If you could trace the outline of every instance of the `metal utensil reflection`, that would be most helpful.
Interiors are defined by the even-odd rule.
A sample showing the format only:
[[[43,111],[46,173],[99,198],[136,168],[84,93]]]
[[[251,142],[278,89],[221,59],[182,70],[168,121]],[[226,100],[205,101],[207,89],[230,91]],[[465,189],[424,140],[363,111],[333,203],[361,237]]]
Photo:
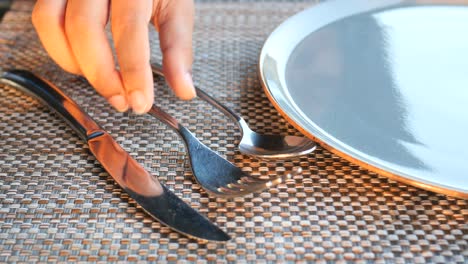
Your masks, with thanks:
[[[215,196],[222,197],[237,197],[260,191],[264,189],[278,184],[291,177],[291,174],[286,174],[270,179],[262,179],[255,177],[249,175],[236,166],[217,154],[197,139],[188,129],[183,126],[173,117],[154,104],[148,113],[157,118],[169,126],[181,136],[185,143],[193,174],[198,183],[209,193]]]
[[[295,136],[267,135],[258,133],[252,130],[244,119],[229,108],[218,101],[198,87],[195,87],[196,91],[198,97],[204,100],[212,105],[236,122],[241,131],[241,139],[239,143],[239,151],[245,154],[261,158],[268,158],[272,159],[289,158],[308,154],[315,150],[316,146],[316,143],[309,139],[304,137]],[[164,77],[162,66],[158,63],[152,62],[151,66],[153,73]]]
[[[46,80],[24,70],[10,70],[1,75],[1,81],[33,96],[58,113],[77,133],[89,146],[90,151],[113,178],[150,216],[178,232],[197,239],[219,241],[228,241],[230,237],[206,218],[190,207],[152,176],[139,164],[104,130],[70,98],[54,85]]]

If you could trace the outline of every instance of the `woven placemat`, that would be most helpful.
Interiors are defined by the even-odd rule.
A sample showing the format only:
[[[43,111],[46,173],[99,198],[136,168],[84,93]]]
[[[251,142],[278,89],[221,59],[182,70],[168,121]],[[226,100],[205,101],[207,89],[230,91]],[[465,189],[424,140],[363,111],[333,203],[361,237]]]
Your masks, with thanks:
[[[76,77],[65,73],[52,62],[42,48],[30,23],[30,17],[33,1],[15,1],[0,26],[0,67],[29,69],[45,76],[63,89],[122,144],[126,150],[186,202],[208,217],[235,238],[226,243],[209,243],[192,240],[176,233],[147,216],[138,205],[121,190],[90,153],[86,144],[78,138],[65,122],[37,101],[4,84],[0,86],[0,262],[119,262],[187,262],[208,263],[277,262],[442,263],[468,263],[468,209],[466,201],[445,196],[395,182],[344,160],[321,148],[309,156],[280,162],[258,160],[240,154],[235,147],[240,131],[219,112],[200,100],[182,102],[176,99],[161,79],[156,80],[156,102],[190,129],[205,143],[254,176],[273,175],[301,166],[304,172],[285,183],[259,194],[229,200],[210,197],[193,181],[183,143],[175,133],[151,117],[117,113],[88,85]],[[260,131],[284,134],[300,134],[277,113],[264,94],[257,76],[257,58],[263,42],[271,31],[287,17],[316,2],[258,2],[205,2],[196,3],[196,29],[194,35],[195,60],[194,75],[198,85],[243,116],[253,128]],[[157,35],[152,31],[153,58],[160,59]]]

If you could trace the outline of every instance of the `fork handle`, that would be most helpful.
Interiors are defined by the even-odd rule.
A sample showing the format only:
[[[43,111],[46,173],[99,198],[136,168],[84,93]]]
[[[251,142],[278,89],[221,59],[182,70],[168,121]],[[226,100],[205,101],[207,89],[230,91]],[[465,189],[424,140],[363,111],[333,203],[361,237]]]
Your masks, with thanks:
[[[241,123],[245,121],[236,113],[232,111],[232,110],[215,99],[207,93],[199,88],[195,86],[197,96],[209,103],[221,111],[235,121]],[[153,62],[152,64],[151,62],[152,71],[153,73],[163,77],[165,77],[163,72],[162,65],[158,63]],[[240,123],[239,126],[241,126]]]
[[[168,125],[175,130],[180,133],[180,126],[177,120],[169,114],[163,110],[159,107],[153,104],[151,108],[148,113],[153,116],[160,120],[162,122]]]

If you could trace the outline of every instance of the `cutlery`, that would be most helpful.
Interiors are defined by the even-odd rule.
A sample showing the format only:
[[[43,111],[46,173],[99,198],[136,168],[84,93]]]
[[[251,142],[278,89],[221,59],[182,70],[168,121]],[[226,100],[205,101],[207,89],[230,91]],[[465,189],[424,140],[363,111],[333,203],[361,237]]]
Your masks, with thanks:
[[[268,180],[250,176],[206,146],[201,142],[186,128],[181,125],[176,119],[154,104],[148,113],[159,120],[166,124],[182,137],[185,144],[191,165],[191,169],[195,179],[206,192],[214,196],[227,198],[243,196],[252,193],[258,192],[264,189],[278,184],[288,179],[301,172],[299,169],[288,174],[286,173]],[[87,82],[86,78],[81,78],[83,81]]]
[[[280,183],[293,176],[292,174],[286,174],[270,179],[262,179],[248,175],[239,168],[222,157],[198,140],[188,129],[183,126],[173,117],[154,104],[148,113],[161,121],[170,127],[180,135],[185,143],[193,174],[196,180],[204,189],[209,194],[220,197],[237,197],[260,191],[266,188]],[[292,173],[295,174],[302,172],[299,170]]]
[[[91,152],[106,170],[123,189],[152,217],[176,231],[193,238],[203,240],[226,241],[231,238],[218,227],[185,203],[154,177],[139,164],[105,131],[70,98],[52,83],[25,70],[10,70],[1,74],[0,81],[12,86],[38,99],[60,115],[77,133],[88,145]]]
[[[258,133],[252,130],[244,119],[229,108],[221,103],[199,88],[195,87],[198,98],[199,97],[212,105],[236,122],[236,123],[241,131],[241,139],[239,143],[239,150],[243,153],[252,156],[268,159],[278,158],[279,159],[290,158],[308,154],[315,150],[316,146],[316,143],[309,139],[304,137],[295,136],[267,135]],[[153,74],[155,74],[164,77],[163,69],[161,65],[153,62],[151,65]]]

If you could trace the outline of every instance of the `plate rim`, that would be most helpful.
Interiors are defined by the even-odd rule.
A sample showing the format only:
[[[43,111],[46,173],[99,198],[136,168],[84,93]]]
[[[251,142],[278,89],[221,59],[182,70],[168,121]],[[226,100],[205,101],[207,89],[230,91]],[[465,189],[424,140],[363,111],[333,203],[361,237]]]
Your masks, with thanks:
[[[261,85],[269,100],[280,114],[293,126],[303,134],[317,143],[325,149],[347,160],[364,168],[393,180],[430,191],[458,198],[468,199],[468,193],[466,190],[433,182],[418,178],[413,175],[406,175],[386,167],[385,165],[377,166],[367,161],[364,157],[360,158],[358,154],[354,156],[343,151],[335,147],[328,143],[318,135],[312,133],[299,124],[301,123],[296,121],[293,114],[287,112],[272,92],[264,72],[265,59],[268,54],[268,49],[276,35],[290,25],[303,16],[309,15],[317,15],[327,9],[343,8],[343,5],[355,5],[360,6],[368,4],[367,9],[360,10],[359,12],[351,12],[352,15],[387,7],[410,4],[412,6],[429,4],[436,5],[461,5],[462,1],[464,5],[468,5],[468,1],[452,0],[387,0],[383,1],[357,0],[348,0],[344,1],[332,0],[310,6],[286,19],[275,28],[264,41],[258,59],[258,65],[257,69]],[[316,30],[308,30],[307,36]],[[348,145],[344,143],[340,145],[342,149]],[[328,25],[325,22],[319,28]],[[347,16],[339,16],[340,19]],[[283,88],[277,88],[281,90],[287,90]],[[331,21],[337,21],[332,19]]]

